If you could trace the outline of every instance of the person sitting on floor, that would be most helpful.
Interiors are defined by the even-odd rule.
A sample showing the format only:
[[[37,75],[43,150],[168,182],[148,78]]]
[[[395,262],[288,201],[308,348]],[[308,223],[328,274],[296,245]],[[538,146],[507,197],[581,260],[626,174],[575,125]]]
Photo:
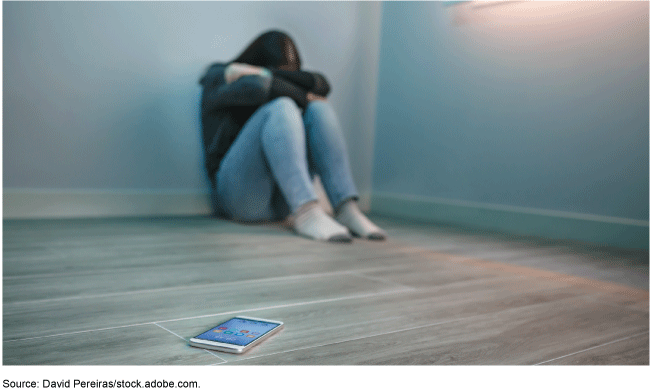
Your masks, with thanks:
[[[326,97],[330,91],[330,85],[322,74],[301,70],[301,61],[295,44],[287,34],[277,31],[269,31],[259,36],[232,62],[211,64],[199,82],[203,88],[201,107],[202,129],[206,168],[210,180],[212,205],[217,216],[246,222],[283,220],[290,216],[297,234],[313,239],[334,242],[351,242],[351,235],[373,240],[384,240],[387,234],[370,221],[360,210],[357,203],[358,195],[351,173],[345,144],[337,117]],[[318,175],[335,212],[333,219],[320,206],[312,181],[314,175]]]

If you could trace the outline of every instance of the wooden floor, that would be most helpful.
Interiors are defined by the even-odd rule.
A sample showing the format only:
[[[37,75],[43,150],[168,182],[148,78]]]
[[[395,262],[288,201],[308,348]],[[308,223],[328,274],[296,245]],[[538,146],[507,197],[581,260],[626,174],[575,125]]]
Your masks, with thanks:
[[[386,218],[373,218],[391,234],[388,242],[355,241],[351,244],[327,244],[300,238],[279,225],[242,225],[206,217],[145,219],[133,218],[58,220],[3,221],[3,365],[11,365],[401,365],[648,365],[648,252],[619,250],[557,241],[516,237],[414,223]],[[189,338],[237,314],[285,321],[285,329],[242,356],[191,348],[186,342]]]

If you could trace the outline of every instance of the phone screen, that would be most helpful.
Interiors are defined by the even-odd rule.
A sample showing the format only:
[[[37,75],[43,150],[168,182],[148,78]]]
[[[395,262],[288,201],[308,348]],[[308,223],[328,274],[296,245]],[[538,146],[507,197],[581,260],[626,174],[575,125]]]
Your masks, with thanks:
[[[197,336],[195,338],[206,340],[244,346],[254,341],[265,334],[279,326],[280,324],[240,318],[233,318]]]

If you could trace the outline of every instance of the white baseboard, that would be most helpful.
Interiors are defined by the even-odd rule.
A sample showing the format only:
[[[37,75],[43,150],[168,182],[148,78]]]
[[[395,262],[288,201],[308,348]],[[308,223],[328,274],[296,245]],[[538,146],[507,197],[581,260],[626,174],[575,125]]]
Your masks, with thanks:
[[[211,210],[208,192],[181,190],[68,190],[14,189],[3,189],[3,219],[61,218],[105,217],[128,216],[200,215],[209,215]]]
[[[198,215],[208,215],[212,212],[208,192],[187,190],[93,190],[8,188],[3,190],[3,219],[67,218],[102,217],[135,216]],[[331,208],[321,184],[317,179],[315,187],[325,209],[331,212]],[[360,205],[363,210],[368,210],[370,203],[370,195],[365,193],[360,195]]]
[[[412,219],[427,222],[448,224],[486,229],[521,235],[527,235],[589,242],[627,248],[648,249],[649,237],[648,220],[641,220],[539,209],[446,199],[381,192],[372,192],[371,209],[374,214]]]

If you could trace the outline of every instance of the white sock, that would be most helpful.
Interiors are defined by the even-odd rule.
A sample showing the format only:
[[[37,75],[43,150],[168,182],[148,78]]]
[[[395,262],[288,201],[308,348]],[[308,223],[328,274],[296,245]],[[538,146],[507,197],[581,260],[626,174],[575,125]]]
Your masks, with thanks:
[[[361,212],[355,200],[349,200],[342,205],[337,211],[336,216],[336,220],[345,226],[347,226],[353,234],[365,238],[375,240],[384,240],[387,236],[386,232],[375,225]]]
[[[325,213],[321,206],[316,202],[311,202],[301,207],[295,214],[294,221],[294,230],[299,234],[320,241],[343,242],[350,242],[352,239],[347,228],[338,223]]]

